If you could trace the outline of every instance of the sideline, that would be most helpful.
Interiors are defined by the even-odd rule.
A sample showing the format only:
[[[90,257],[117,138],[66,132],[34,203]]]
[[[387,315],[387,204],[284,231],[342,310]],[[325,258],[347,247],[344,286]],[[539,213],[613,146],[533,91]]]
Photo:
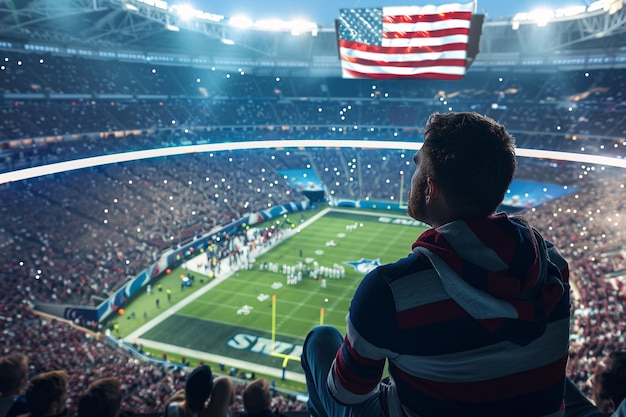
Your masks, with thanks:
[[[283,373],[281,368],[272,367],[250,362],[191,349],[180,347],[176,347],[172,349],[173,345],[140,338],[136,340],[145,347],[179,354],[183,356],[192,357],[215,363],[220,363],[237,368],[272,376],[278,379],[282,379]],[[297,372],[285,370],[285,379],[304,384],[306,383],[305,375]]]
[[[220,273],[210,282],[189,296],[167,309],[151,320],[121,339],[126,343],[133,344],[139,342],[144,346],[187,356],[194,357],[218,363],[231,364],[237,367],[278,377],[282,377],[282,370],[236,359],[185,348],[175,345],[143,339],[141,336],[161,323],[181,309],[188,305],[233,275],[237,271],[228,265],[228,258],[220,260]],[[287,230],[282,238],[274,244],[255,250],[255,256],[264,254],[277,244],[281,243],[300,231],[309,226],[329,212],[332,208],[328,207],[313,216],[295,228]],[[304,383],[304,375],[295,372],[285,371],[285,378],[291,380]]]

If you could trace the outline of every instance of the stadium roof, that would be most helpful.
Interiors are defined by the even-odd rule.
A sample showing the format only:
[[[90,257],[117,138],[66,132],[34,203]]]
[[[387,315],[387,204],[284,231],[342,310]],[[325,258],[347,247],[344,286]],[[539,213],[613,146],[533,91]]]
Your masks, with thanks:
[[[231,25],[227,17],[197,11],[191,15],[182,13],[162,0],[13,0],[0,3],[0,48],[45,51],[56,53],[88,53],[108,57],[124,52],[125,56],[138,55],[159,61],[184,62],[201,65],[237,65],[256,69],[289,68],[294,71],[305,68],[309,72],[338,72],[339,64],[335,31],[334,27],[320,27],[301,24],[301,29],[295,32],[287,27],[267,29],[243,28]],[[483,28],[478,58],[475,64],[478,68],[498,65],[518,66],[524,62],[546,61],[585,67],[592,63],[605,66],[626,66],[626,10],[623,6],[625,0],[600,0],[581,11],[550,16],[517,16],[507,19],[487,20]]]

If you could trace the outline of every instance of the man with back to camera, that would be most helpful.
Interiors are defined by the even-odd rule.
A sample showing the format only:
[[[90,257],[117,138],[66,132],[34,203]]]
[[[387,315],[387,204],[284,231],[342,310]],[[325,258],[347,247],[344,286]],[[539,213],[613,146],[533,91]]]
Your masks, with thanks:
[[[8,417],[23,414],[27,412],[25,397],[23,394],[24,389],[28,381],[29,371],[28,356],[18,353],[13,353],[0,357],[0,417]]]
[[[123,395],[120,382],[117,377],[109,377],[107,378],[101,378],[94,381],[89,385],[87,389],[79,399],[78,404],[78,410],[74,417],[111,417],[126,416],[127,414],[121,411],[122,399]]]
[[[567,262],[525,220],[495,213],[514,175],[516,164],[513,139],[499,123],[475,113],[432,114],[426,125],[423,148],[415,155],[416,171],[412,180],[408,204],[408,215],[433,227],[423,233],[412,246],[413,253],[395,263],[381,266],[366,275],[355,292],[346,320],[347,330],[345,338],[332,326],[317,326],[306,336],[301,363],[307,377],[309,413],[315,417],[336,416],[482,416],[562,416],[569,331],[569,295]],[[390,378],[381,381],[386,361]]]
[[[26,403],[29,412],[19,417],[64,417],[68,415],[68,411],[66,407],[66,403],[68,395],[68,386],[69,376],[65,370],[57,370],[42,373],[34,377],[29,383],[25,393]]]
[[[244,417],[285,417],[285,415],[279,412],[272,410],[272,398],[269,381],[265,378],[258,378],[248,384],[243,391],[242,397],[245,413]]]
[[[185,383],[185,388],[176,392],[169,400],[165,410],[164,417],[227,417],[230,413],[230,407],[234,399],[234,385],[231,379],[225,376],[220,376],[214,379],[210,366],[206,365],[201,365],[194,369],[188,376]]]

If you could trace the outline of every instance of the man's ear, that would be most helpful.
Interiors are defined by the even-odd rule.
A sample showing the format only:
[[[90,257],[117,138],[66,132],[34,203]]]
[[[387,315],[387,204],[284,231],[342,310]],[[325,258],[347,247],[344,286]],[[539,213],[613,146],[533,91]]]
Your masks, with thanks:
[[[609,415],[610,415],[616,411],[616,405],[614,400],[612,399],[607,399],[607,411]]]
[[[65,409],[64,408],[65,405],[63,400],[58,400],[51,403],[49,410],[52,414],[58,414]]]
[[[425,194],[426,198],[427,203],[428,202],[437,197],[438,193],[438,189],[436,184],[432,178],[431,177],[427,177]]]

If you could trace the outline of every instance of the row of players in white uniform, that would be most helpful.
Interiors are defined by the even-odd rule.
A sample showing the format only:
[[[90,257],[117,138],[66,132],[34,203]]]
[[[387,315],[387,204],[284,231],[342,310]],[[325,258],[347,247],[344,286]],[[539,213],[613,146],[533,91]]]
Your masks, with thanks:
[[[317,280],[321,278],[321,284],[324,289],[326,286],[326,278],[335,279],[340,279],[345,277],[345,267],[334,262],[333,267],[320,266],[317,261],[313,261],[313,269],[299,261],[296,265],[292,265],[280,264],[272,262],[262,262],[259,267],[261,271],[267,271],[286,275],[287,279],[287,285],[296,285],[308,274],[309,278]],[[354,231],[359,227],[363,227],[362,222],[346,225],[346,231]],[[337,246],[336,241],[332,240],[326,243],[326,246]]]
[[[332,267],[320,266],[318,262],[314,260],[312,269],[301,262],[299,262],[295,265],[280,264],[272,262],[262,262],[260,265],[260,270],[283,274],[287,276],[287,285],[294,285],[300,282],[302,278],[307,276],[312,279],[326,278],[337,279],[345,278],[345,267],[336,263]]]

